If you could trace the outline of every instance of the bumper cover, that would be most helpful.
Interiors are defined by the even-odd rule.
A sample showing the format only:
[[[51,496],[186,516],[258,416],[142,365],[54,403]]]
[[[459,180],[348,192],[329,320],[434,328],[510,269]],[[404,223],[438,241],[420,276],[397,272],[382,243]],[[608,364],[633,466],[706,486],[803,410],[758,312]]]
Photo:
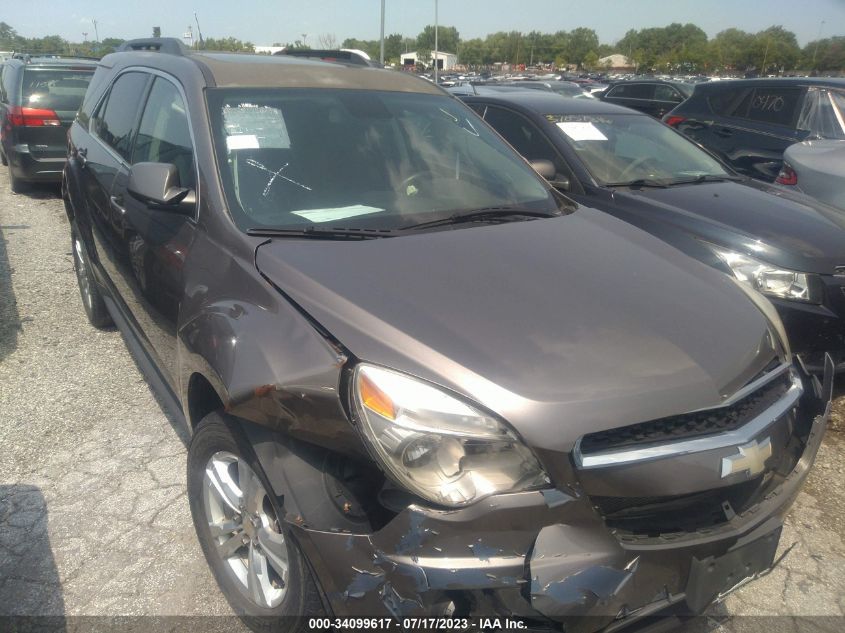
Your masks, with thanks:
[[[573,630],[593,630],[621,626],[680,604],[697,613],[747,579],[763,574],[771,566],[784,516],[801,487],[821,443],[829,417],[833,375],[833,363],[827,359],[824,384],[811,380],[821,413],[813,419],[803,453],[781,485],[751,509],[715,528],[674,539],[651,539],[643,543],[622,541],[611,533],[586,496],[574,490],[551,490],[500,495],[453,512],[410,505],[379,531],[369,535],[310,530],[307,526],[291,524],[292,530],[312,566],[329,605],[336,616],[434,616],[446,614],[514,616],[540,621],[568,621]]]

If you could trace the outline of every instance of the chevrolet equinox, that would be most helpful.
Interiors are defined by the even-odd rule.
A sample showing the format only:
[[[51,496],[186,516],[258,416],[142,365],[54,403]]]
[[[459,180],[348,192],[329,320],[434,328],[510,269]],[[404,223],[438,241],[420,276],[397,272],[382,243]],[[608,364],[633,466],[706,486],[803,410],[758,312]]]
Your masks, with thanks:
[[[625,627],[655,614],[697,612],[773,566],[784,514],[804,481],[827,424],[832,376],[830,361],[823,379],[811,377],[793,360],[778,315],[763,296],[615,217],[576,204],[555,191],[469,108],[431,84],[400,72],[303,58],[188,52],[177,40],[134,40],[101,60],[71,131],[63,188],[83,306],[93,326],[118,325],[162,395],[180,406],[191,433],[186,480],[198,540],[223,594],[249,624],[292,629],[304,621],[281,616],[385,618],[515,616],[540,629]]]

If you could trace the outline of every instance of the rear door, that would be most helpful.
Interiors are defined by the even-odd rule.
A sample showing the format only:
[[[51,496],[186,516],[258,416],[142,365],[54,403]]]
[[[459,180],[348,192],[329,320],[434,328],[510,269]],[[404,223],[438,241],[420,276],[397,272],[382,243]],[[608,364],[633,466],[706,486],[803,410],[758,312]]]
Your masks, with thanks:
[[[626,107],[632,108],[653,116],[656,110],[653,101],[655,89],[655,84],[649,83],[629,83],[623,82],[610,88],[606,94],[601,98],[605,101]]]
[[[772,182],[780,171],[783,153],[788,146],[806,137],[808,133],[796,131],[796,125],[806,89],[796,86],[760,85],[723,91],[710,96],[708,102],[715,116],[702,142],[739,172],[752,177]]]
[[[667,113],[684,101],[685,97],[679,89],[669,84],[656,84],[653,97],[652,110],[649,114],[658,118],[662,118]]]
[[[31,64],[23,67],[21,90],[21,107],[30,109],[29,119],[41,123],[18,128],[18,143],[28,144],[32,158],[38,160],[55,159],[62,163],[66,157],[67,147],[66,138],[68,130],[82,102],[95,67],[87,65],[71,66],[44,66]]]
[[[196,223],[193,210],[188,209],[183,212],[161,209],[135,198],[127,189],[131,165],[141,162],[154,162],[174,165],[179,175],[179,186],[197,191],[197,177],[195,156],[185,97],[176,80],[156,73],[140,118],[131,158],[119,166],[110,196],[110,203],[120,219],[120,242],[119,283],[128,309],[173,385],[176,377],[176,333],[178,314],[183,287],[183,266],[194,239]]]

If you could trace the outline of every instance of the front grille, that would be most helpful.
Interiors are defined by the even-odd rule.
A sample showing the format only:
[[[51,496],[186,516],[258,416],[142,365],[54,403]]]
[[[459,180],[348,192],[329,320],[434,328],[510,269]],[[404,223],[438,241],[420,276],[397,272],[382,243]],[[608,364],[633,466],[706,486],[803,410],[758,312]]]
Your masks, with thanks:
[[[734,513],[740,514],[755,501],[764,486],[762,477],[726,487],[687,495],[672,497],[592,497],[592,502],[601,513],[608,527],[632,535],[654,537],[677,533],[688,533],[717,526],[730,519]]]
[[[750,421],[781,398],[792,384],[789,372],[785,372],[781,375],[731,406],[678,415],[589,434],[581,439],[580,450],[582,455],[586,455],[620,449],[644,446],[713,435],[737,429]]]

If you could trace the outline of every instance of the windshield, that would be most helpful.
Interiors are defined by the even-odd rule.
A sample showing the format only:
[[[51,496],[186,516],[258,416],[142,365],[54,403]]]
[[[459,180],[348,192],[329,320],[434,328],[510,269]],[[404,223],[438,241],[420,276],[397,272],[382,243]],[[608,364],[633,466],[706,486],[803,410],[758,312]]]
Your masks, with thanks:
[[[680,182],[702,177],[732,177],[718,161],[669,127],[647,116],[635,114],[613,114],[609,115],[547,115],[547,119],[555,123],[559,133],[573,149],[597,183],[603,185],[629,183],[645,180],[665,183]]]
[[[213,89],[208,96],[217,153],[224,188],[234,220],[240,228],[399,229],[477,209],[510,207],[536,212],[558,212],[560,200],[540,178],[469,109],[450,97],[409,93],[322,89],[272,89]]]

